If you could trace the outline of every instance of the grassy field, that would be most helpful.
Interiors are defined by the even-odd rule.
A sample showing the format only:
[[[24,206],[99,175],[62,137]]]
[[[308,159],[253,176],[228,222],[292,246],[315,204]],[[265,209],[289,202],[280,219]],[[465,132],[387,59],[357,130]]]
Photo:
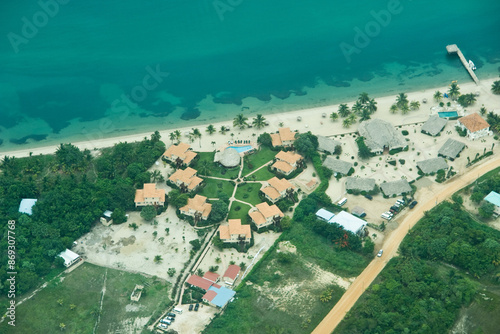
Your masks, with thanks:
[[[61,332],[59,324],[65,324],[65,333],[92,333],[95,325],[100,306],[101,296],[105,277],[106,275],[106,292],[104,296],[100,320],[96,333],[120,332],[125,333],[141,332],[144,325],[154,313],[163,309],[169,301],[168,296],[168,285],[162,282],[136,274],[96,266],[91,264],[85,263],[71,273],[64,275],[49,283],[47,287],[38,292],[36,296],[17,307],[16,312],[16,327],[8,326],[5,320],[0,326],[0,333],[52,333]],[[138,303],[132,303],[129,298],[136,284],[145,284],[151,284]]]
[[[205,185],[203,189],[198,194],[211,198],[218,197],[221,192],[226,194],[231,197],[234,189],[234,185],[231,182],[206,178],[204,178]]]
[[[239,166],[232,169],[228,169],[220,166],[214,162],[214,158],[215,152],[197,152],[199,158],[193,163],[192,168],[198,170],[200,167],[203,161],[210,161],[211,171],[209,176],[224,178],[230,179],[238,177],[239,170]]]
[[[249,211],[251,207],[245,204],[237,202],[233,202],[229,211],[228,218],[229,219],[241,219],[241,220],[243,224],[246,220],[248,216],[248,211]],[[241,209],[237,210],[237,208],[238,207]]]
[[[204,332],[205,334],[244,333],[309,333],[317,325],[344,293],[343,289],[328,282],[323,282],[316,277],[308,262],[304,258],[301,253],[278,252],[274,248],[267,256],[256,270],[251,273],[247,282],[238,288],[237,300],[229,304],[223,316],[216,318]],[[330,300],[324,302],[320,300],[320,296],[330,288]]]
[[[258,204],[262,202],[260,198],[259,197],[259,191],[262,185],[259,183],[247,183],[238,186],[235,196],[235,198],[251,204],[254,205]]]
[[[267,166],[266,166],[257,171],[251,175],[249,176],[248,180],[261,181],[266,181],[270,179],[276,175],[268,170]]]
[[[257,153],[249,155],[244,159],[248,162],[244,165],[242,176],[244,176],[263,165],[268,162],[272,160],[278,152],[273,151],[267,147],[261,147],[257,152]]]

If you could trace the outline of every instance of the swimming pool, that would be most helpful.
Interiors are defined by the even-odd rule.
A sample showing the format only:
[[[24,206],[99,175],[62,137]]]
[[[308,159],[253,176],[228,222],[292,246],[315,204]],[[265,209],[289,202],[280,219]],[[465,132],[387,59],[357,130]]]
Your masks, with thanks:
[[[458,117],[458,112],[456,111],[449,111],[445,112],[438,112],[439,117],[442,118],[449,118]]]
[[[236,150],[239,153],[241,153],[252,149],[253,147],[250,145],[247,145],[243,146],[230,146],[227,148],[232,148]]]

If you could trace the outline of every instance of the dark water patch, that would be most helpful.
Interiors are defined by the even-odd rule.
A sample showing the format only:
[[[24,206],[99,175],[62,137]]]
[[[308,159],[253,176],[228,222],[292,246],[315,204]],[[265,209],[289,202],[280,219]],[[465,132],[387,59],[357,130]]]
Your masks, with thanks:
[[[0,147],[2,145],[4,141],[1,139],[0,140]]]
[[[20,103],[22,113],[30,117],[37,118],[41,118],[48,123],[55,133],[68,126],[72,119],[78,118],[82,121],[90,121],[102,118],[107,107],[106,103],[101,98],[99,90],[99,85],[96,83],[69,82],[64,85],[49,85],[34,89],[22,91],[18,91]]]
[[[48,135],[47,134],[43,134],[41,135],[30,135],[17,139],[9,139],[9,142],[15,144],[20,145],[25,144],[30,140],[38,142],[39,141],[44,140],[46,139]]]
[[[282,90],[278,91],[271,91],[270,94],[282,100],[289,98],[291,94],[291,91],[289,90]]]
[[[184,120],[188,120],[195,119],[199,117],[201,113],[198,108],[190,108],[184,112],[181,116],[181,119]]]

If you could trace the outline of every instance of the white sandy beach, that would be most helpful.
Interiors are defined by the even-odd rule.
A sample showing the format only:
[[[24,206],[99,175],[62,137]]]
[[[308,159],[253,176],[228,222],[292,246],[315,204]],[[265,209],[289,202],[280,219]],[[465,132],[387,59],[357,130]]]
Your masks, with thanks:
[[[232,128],[232,120],[215,123],[211,123],[218,129],[223,125],[228,126],[232,129],[224,135],[217,132],[210,136],[205,131],[207,124],[198,127],[202,133],[201,142],[197,140],[191,144],[194,150],[203,151],[210,151],[230,140],[246,139],[255,141],[260,133],[267,132],[274,132],[279,128],[281,122],[286,127],[303,132],[310,131],[314,134],[328,136],[357,131],[358,124],[354,124],[348,128],[342,127],[342,122],[340,118],[333,123],[329,118],[330,113],[338,110],[338,104],[328,106],[305,109],[282,113],[265,115],[269,125],[259,130],[253,128],[241,130]],[[431,113],[435,113],[430,109],[438,105],[433,98],[434,91],[447,92],[448,86],[433,88],[412,92],[406,92],[410,101],[416,100],[421,103],[420,109],[403,115],[399,112],[395,114],[389,112],[390,106],[395,103],[396,95],[391,95],[375,99],[379,110],[371,117],[388,120],[394,125],[408,124],[425,121]],[[497,78],[481,81],[479,86],[472,82],[459,83],[461,94],[480,92],[475,104],[465,110],[465,114],[476,112],[484,105],[488,111],[500,112],[500,95],[492,95],[491,90],[491,85]],[[151,135],[152,131],[145,133],[78,142],[72,143],[82,149],[98,149],[112,146],[117,143],[139,141]],[[0,160],[6,156],[25,157],[30,155],[53,154],[58,145],[52,145],[41,147],[30,147],[28,143],[25,148],[13,151],[0,152]],[[178,128],[171,129],[158,129],[168,148],[170,142],[168,134]],[[183,135],[181,141],[188,142],[188,138],[184,134],[191,131],[192,127],[179,128]],[[346,101],[350,108],[355,101]],[[255,113],[248,116],[250,123]],[[427,99],[427,104],[422,103],[422,99]],[[302,116],[302,121],[297,121],[298,116]],[[445,103],[449,99],[442,99]],[[321,117],[326,113],[326,118]],[[235,137],[230,137],[232,132]]]

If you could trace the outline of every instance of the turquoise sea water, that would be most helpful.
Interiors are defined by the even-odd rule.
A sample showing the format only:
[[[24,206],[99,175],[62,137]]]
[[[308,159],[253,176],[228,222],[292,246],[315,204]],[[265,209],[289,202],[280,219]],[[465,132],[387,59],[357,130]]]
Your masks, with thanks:
[[[452,80],[469,83],[470,79],[456,56],[448,56],[444,47],[448,44],[457,43],[468,59],[474,59],[480,79],[498,76],[500,59],[500,17],[500,1],[489,0],[473,3],[461,0],[447,1],[414,0],[388,1],[359,0],[353,2],[325,0],[308,1],[260,0],[159,0],[131,1],[63,0],[55,7],[56,0],[41,0],[51,5],[44,10],[38,1],[17,0],[0,2],[0,128],[0,151],[75,140],[92,140],[117,135],[200,124],[230,118],[242,111],[249,114],[278,112],[350,100],[362,91],[378,96],[448,84]],[[359,30],[367,35],[359,38]]]

